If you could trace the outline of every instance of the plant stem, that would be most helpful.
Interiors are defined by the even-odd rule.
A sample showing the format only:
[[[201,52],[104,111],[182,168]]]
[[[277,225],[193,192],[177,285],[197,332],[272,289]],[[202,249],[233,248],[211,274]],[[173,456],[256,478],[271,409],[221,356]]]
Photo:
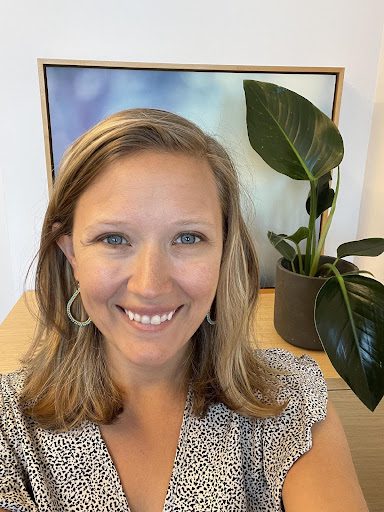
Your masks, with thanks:
[[[317,189],[316,185],[318,180],[310,180],[310,215],[308,227],[308,231],[309,231],[306,245],[305,268],[305,274],[310,276],[310,270],[312,267],[312,262],[314,251],[313,243],[315,235],[315,227],[317,208]]]
[[[304,271],[303,266],[302,256],[299,244],[295,244],[296,246],[298,260],[299,266],[299,273],[302,275],[304,275]]]
[[[339,190],[340,178],[340,169],[338,165],[337,172],[337,181],[336,185],[335,192],[331,208],[325,225],[321,231],[321,234],[313,260],[311,264],[310,271],[308,275],[313,276],[316,274],[320,257],[325,241],[327,235],[331,224],[336,206],[337,199]]]
[[[340,259],[341,258],[336,258],[333,263],[333,264],[337,269],[337,264]],[[330,275],[332,269],[330,268],[329,267],[327,274],[324,276],[327,277]]]

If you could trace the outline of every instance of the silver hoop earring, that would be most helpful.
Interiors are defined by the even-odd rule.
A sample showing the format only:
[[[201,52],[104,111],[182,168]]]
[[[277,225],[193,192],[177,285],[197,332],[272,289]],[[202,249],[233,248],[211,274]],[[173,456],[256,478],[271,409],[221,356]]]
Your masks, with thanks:
[[[91,319],[89,318],[85,321],[80,321],[74,318],[71,312],[71,307],[74,301],[79,294],[80,292],[80,287],[79,289],[78,287],[69,300],[66,307],[67,314],[70,320],[75,324],[80,327],[84,327],[90,324],[91,323]]]
[[[213,321],[210,316],[210,312],[208,312],[206,316],[206,318],[207,322],[211,325],[215,325],[216,323],[216,321]]]

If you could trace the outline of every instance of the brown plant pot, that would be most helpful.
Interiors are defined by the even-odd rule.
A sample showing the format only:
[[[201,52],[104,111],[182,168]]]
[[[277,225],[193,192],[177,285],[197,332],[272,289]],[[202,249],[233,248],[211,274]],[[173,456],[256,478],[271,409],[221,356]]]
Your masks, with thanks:
[[[277,262],[275,293],[274,320],[275,328],[279,335],[286,341],[291,344],[302,348],[314,350],[324,350],[317,333],[314,320],[314,310],[316,295],[324,283],[328,279],[323,277],[313,277],[305,276],[292,272],[289,261],[282,258]],[[354,264],[341,259],[337,264],[338,270],[342,273],[359,270]],[[335,261],[335,257],[324,256],[320,256],[320,265],[326,263],[331,263]]]

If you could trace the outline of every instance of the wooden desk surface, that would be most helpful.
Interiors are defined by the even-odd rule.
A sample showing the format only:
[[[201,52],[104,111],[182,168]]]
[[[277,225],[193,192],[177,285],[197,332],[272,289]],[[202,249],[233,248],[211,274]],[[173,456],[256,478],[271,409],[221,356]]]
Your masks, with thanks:
[[[33,336],[36,319],[27,307],[36,313],[36,304],[34,298],[34,292],[25,292],[0,326],[0,373],[7,373],[16,370],[20,366],[19,359],[26,351],[30,344]],[[274,295],[273,291],[266,290],[260,294],[257,321],[258,344],[260,348],[282,348],[290,351],[294,354],[299,356],[305,353],[309,354],[317,361],[321,368],[326,379],[337,379],[341,380],[324,352],[318,351],[304,350],[286,343],[277,333],[273,325],[273,317]]]

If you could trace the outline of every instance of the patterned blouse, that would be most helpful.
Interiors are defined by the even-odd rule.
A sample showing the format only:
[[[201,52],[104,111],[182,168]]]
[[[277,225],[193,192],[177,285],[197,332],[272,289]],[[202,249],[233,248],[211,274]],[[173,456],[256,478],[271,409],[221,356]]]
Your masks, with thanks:
[[[327,399],[326,384],[316,363],[308,355],[297,358],[283,350],[271,349],[261,352],[271,366],[284,372],[279,378],[284,386],[280,394],[283,400],[289,398],[289,404],[280,416],[264,419],[253,419],[241,416],[220,403],[211,406],[204,418],[200,419],[191,414],[192,398],[190,391],[187,398],[173,469],[166,496],[163,512],[242,512],[266,512],[283,511],[282,488],[286,474],[295,461],[311,448],[311,425],[325,418]],[[14,512],[102,512],[129,512],[129,506],[116,470],[97,425],[86,421],[79,427],[63,433],[40,429],[30,418],[23,416],[18,406],[18,394],[22,388],[24,373],[20,370],[0,377],[0,507]]]

